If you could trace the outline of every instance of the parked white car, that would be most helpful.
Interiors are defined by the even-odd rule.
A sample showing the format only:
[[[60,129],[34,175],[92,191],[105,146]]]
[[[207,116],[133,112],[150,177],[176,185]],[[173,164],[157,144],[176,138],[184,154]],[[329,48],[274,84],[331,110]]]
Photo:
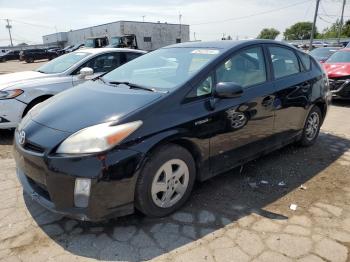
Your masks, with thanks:
[[[36,70],[0,75],[0,129],[15,128],[29,110],[39,103],[58,93],[75,86],[85,81],[112,70],[125,63],[145,53],[145,51],[121,48],[101,48],[99,49],[85,49],[76,51],[59,57],[45,64]]]

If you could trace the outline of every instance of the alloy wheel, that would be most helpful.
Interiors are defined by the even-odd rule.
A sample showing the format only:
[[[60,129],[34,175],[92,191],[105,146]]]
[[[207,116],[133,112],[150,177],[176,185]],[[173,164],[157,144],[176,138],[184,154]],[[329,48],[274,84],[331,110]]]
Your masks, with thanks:
[[[319,127],[320,121],[320,117],[318,113],[316,112],[312,112],[314,113],[311,113],[307,121],[307,123],[305,131],[306,138],[310,141],[314,139],[317,134]]]
[[[151,188],[152,199],[155,205],[162,208],[168,208],[173,206],[180,201],[185,194],[187,190],[189,182],[189,169],[186,163],[179,159],[173,159],[164,163],[158,170],[153,180]]]

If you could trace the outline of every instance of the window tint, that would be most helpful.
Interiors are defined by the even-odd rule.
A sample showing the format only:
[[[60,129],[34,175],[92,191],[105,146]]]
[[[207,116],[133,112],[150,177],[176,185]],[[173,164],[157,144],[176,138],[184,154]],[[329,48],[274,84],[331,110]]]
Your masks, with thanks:
[[[299,56],[300,57],[304,70],[302,71],[309,71],[311,67],[311,60],[309,55],[304,53],[301,53],[300,51]]]
[[[266,82],[266,71],[263,53],[262,49],[259,47],[254,48],[246,49],[236,54],[231,58],[225,62],[216,70],[217,78],[217,82],[234,82],[242,86],[242,87],[246,87],[260,83]]]
[[[295,74],[299,72],[300,72],[298,59],[293,51],[286,48],[280,47],[269,47],[269,51],[270,51],[273,68],[274,74],[276,79]]]
[[[94,73],[101,73],[108,72],[120,66],[121,62],[121,58],[119,53],[111,53],[107,54],[104,54],[94,58],[90,60],[83,65],[77,70],[74,73],[79,74],[80,69],[86,67],[92,68],[94,71]]]
[[[126,53],[126,62],[128,62],[140,56],[142,54],[140,53]]]

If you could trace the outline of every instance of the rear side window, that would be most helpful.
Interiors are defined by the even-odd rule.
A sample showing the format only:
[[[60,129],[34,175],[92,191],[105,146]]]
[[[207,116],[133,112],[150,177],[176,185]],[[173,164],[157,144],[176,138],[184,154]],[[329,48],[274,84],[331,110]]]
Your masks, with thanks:
[[[217,82],[234,82],[239,85],[243,87],[248,87],[257,84],[262,83],[266,81],[266,71],[264,57],[262,49],[259,47],[253,47],[255,48],[246,49],[237,53],[230,58],[221,65],[216,71],[217,78]]]
[[[295,74],[300,72],[299,63],[297,58],[295,54],[292,50],[286,48],[280,47],[269,47],[269,51],[270,51],[273,68],[275,78],[277,79]]]
[[[304,53],[300,53],[302,52],[298,53],[304,70],[302,71],[309,71],[311,68],[311,60],[309,55]]]

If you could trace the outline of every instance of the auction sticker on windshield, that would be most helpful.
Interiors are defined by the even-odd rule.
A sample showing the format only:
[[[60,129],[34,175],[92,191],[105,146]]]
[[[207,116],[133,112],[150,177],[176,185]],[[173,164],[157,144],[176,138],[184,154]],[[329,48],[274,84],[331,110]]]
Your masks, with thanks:
[[[195,50],[194,50],[190,53],[194,54],[198,54],[213,55],[219,54],[219,50],[211,49],[197,49]]]

